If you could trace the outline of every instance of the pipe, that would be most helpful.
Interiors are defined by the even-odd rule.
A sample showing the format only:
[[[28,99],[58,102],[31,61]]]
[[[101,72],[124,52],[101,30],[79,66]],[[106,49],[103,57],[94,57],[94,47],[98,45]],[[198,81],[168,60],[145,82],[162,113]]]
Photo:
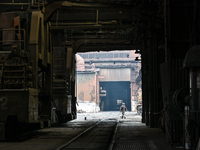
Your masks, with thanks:
[[[184,114],[185,116],[185,121],[184,119],[185,123],[184,129],[186,131],[184,132],[185,134],[185,149],[189,149],[190,147],[189,134],[187,126],[188,126],[189,114],[189,106],[185,106],[185,110]]]
[[[9,3],[0,3],[0,5],[29,5],[33,6],[34,4],[35,2],[36,4],[36,0],[31,0],[31,3],[30,0],[28,0],[28,3],[15,3],[15,0],[11,0],[13,1]],[[46,3],[46,0],[43,4],[43,7]],[[39,2],[38,0],[38,4],[41,4]]]
[[[31,4],[31,0],[28,0],[29,6],[28,5],[28,10],[30,10]]]
[[[97,8],[96,20],[96,25],[98,25],[98,10]]]
[[[30,3],[15,3],[14,0],[11,2],[13,3],[0,3],[0,5],[30,5]]]
[[[197,111],[198,103],[198,98],[197,83],[197,75],[193,68],[190,68],[189,79],[190,77],[190,98],[191,96],[190,104],[191,110],[194,114],[194,111]],[[192,116],[194,116],[193,114]],[[194,117],[193,119],[195,119]]]
[[[195,134],[191,136],[194,136],[194,141],[190,141],[194,143],[191,144],[191,146],[195,146],[198,141],[198,136],[199,130],[197,126],[198,126],[199,119],[198,118],[198,97],[197,80],[197,72],[194,68],[190,68],[189,79],[190,77],[190,97],[191,97],[190,101],[190,105],[191,111],[190,110],[191,114],[190,117],[192,118],[190,118],[195,124],[195,128],[192,129],[194,133]]]

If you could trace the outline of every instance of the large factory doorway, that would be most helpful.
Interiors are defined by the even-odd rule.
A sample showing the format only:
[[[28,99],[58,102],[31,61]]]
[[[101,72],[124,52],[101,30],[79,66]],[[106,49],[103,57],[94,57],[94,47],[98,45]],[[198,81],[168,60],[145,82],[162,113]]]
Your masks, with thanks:
[[[132,83],[125,81],[117,82],[100,82],[100,89],[103,89],[101,90],[106,91],[106,94],[104,96],[100,96],[100,109],[103,111],[119,111],[122,104],[123,103],[125,103],[126,106],[129,111],[131,110],[131,91],[130,84]]]
[[[76,90],[77,104],[78,102],[77,109],[78,112],[87,112],[110,111],[119,111],[121,105],[124,103],[129,111],[136,111],[137,102],[141,102],[141,62],[136,60],[139,54],[134,50],[125,51],[118,51],[100,52],[96,52],[76,53],[76,82],[77,86]]]

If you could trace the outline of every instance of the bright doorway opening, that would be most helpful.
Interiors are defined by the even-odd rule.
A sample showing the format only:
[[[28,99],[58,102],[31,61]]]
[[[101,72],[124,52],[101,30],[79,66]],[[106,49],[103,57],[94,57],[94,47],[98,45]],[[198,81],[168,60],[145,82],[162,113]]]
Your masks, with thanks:
[[[138,106],[142,107],[142,91],[141,87],[142,83],[141,78],[141,57],[138,50],[132,50],[120,51],[119,50],[106,52],[104,51],[100,52],[96,52],[76,53],[76,86],[77,108],[77,113],[84,113],[104,111],[119,111],[121,105],[124,103],[129,111],[138,111]]]

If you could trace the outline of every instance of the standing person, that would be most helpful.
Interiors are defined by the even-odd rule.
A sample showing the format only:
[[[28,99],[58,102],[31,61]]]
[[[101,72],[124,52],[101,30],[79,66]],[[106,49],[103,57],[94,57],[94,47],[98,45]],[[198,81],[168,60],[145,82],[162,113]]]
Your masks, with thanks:
[[[125,118],[124,113],[125,115],[125,111],[127,111],[127,109],[124,102],[123,104],[122,102],[122,106],[120,108],[120,112],[122,112],[122,119]]]

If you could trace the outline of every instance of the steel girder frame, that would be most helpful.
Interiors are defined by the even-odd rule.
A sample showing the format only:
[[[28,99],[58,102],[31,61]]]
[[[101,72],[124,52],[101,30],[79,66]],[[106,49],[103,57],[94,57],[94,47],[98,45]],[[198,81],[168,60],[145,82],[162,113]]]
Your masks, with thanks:
[[[29,46],[30,56],[30,61],[32,65],[33,73],[33,88],[38,89],[39,89],[39,99],[40,103],[44,103],[44,109],[43,113],[39,114],[44,116],[46,116],[45,115],[50,117],[51,107],[52,87],[52,77],[53,79],[52,72],[52,50],[51,35],[49,32],[49,23],[44,21],[44,14],[39,10],[35,10],[37,11],[32,11],[31,21],[30,32]],[[42,77],[42,81],[39,80],[39,73]],[[40,89],[38,86],[39,82],[42,82]],[[38,67],[39,69],[40,67],[40,73]],[[42,118],[42,116],[39,117]]]
[[[111,5],[115,8],[125,9],[125,10],[130,6],[128,5],[123,5],[125,6],[118,4],[113,4],[107,3],[109,4],[103,3],[94,3],[86,2],[82,3],[78,2],[62,1],[53,1],[53,2],[48,4],[48,5],[45,6],[45,21],[49,21],[49,20],[52,16],[54,12],[58,9],[62,7],[78,7],[82,8],[80,7],[87,8],[112,8]]]

